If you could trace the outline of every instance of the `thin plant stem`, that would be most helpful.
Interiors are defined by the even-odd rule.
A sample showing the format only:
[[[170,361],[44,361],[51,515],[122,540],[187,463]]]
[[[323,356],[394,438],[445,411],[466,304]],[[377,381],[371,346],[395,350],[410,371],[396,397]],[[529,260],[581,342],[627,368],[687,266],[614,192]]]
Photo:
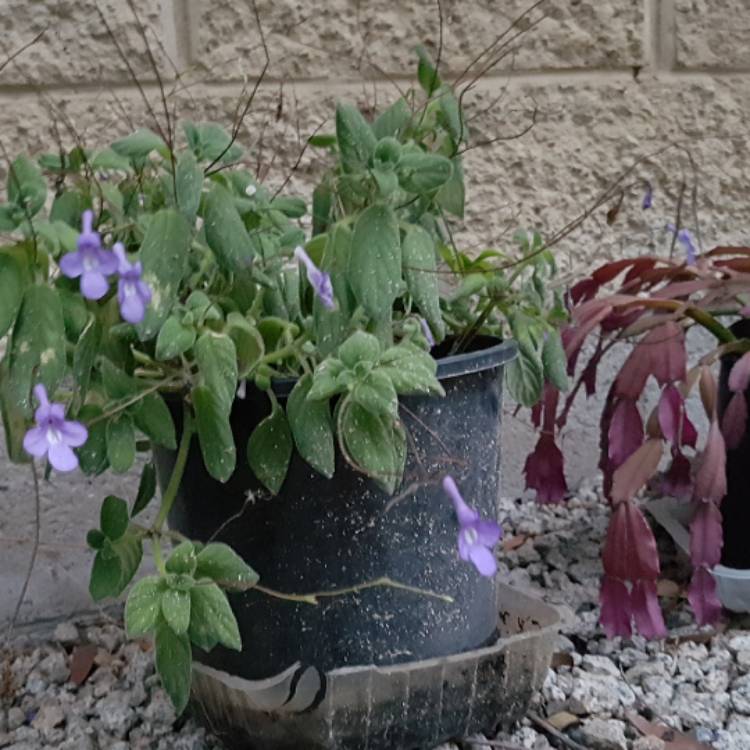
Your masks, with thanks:
[[[187,403],[183,403],[183,416],[182,433],[176,459],[168,485],[163,495],[159,512],[153,526],[154,531],[160,531],[168,515],[175,500],[184,472],[194,429],[191,411]]]

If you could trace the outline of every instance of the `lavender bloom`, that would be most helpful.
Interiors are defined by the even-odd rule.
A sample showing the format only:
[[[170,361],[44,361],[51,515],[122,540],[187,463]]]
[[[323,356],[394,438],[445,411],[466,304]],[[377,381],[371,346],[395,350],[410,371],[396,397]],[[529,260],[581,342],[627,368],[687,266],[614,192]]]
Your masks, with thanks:
[[[422,331],[424,336],[427,341],[429,348],[432,349],[435,345],[435,341],[429,325],[425,318],[420,317],[420,323]]]
[[[332,284],[329,274],[317,268],[317,267],[302,246],[295,247],[294,256],[297,260],[305,265],[308,280],[317,296],[325,307],[330,310],[334,310],[336,306]]]
[[[482,520],[478,512],[466,504],[461,495],[454,480],[450,475],[446,475],[443,480],[443,488],[452,500],[459,524],[458,545],[459,557],[464,561],[471,561],[481,575],[488,577],[494,576],[497,571],[497,564],[492,549],[500,539],[503,532],[497,522]]]
[[[142,265],[139,260],[133,265],[127,259],[123,243],[116,243],[113,248],[119,264],[118,298],[122,318],[129,323],[136,324],[141,322],[145,315],[145,310],[152,298],[152,291],[148,284],[142,280]]]
[[[81,293],[88,299],[97,300],[104,296],[109,290],[108,276],[116,272],[117,268],[117,259],[113,254],[102,247],[100,234],[92,229],[93,219],[93,213],[90,209],[83,213],[82,223],[83,227],[78,239],[76,252],[66,254],[59,263],[62,273],[69,278],[76,278],[81,277],[80,286]]]
[[[645,210],[652,208],[653,198],[653,192],[651,184],[648,182],[646,182],[646,187],[642,203],[642,209]]]
[[[685,249],[686,263],[688,266],[692,266],[696,264],[697,254],[698,254],[691,234],[689,230],[684,228],[677,231],[677,240],[682,244]],[[674,225],[670,223],[668,226],[669,231],[674,234],[676,230]]]
[[[72,448],[81,446],[86,442],[88,435],[86,428],[78,422],[65,420],[64,404],[50,403],[44,385],[38,383],[33,390],[39,405],[35,413],[36,426],[27,431],[23,441],[23,447],[32,456],[40,458],[46,455],[52,467],[61,472],[73,471],[78,465],[78,459]]]

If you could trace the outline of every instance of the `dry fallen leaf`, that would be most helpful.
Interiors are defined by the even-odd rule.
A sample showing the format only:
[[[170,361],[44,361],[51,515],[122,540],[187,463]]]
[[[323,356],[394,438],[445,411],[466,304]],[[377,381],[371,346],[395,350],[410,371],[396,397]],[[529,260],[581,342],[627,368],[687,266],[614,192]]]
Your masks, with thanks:
[[[505,539],[502,544],[503,551],[512,551],[520,547],[528,540],[529,536],[527,535],[517,535]]]
[[[567,666],[571,667],[574,666],[574,662],[573,658],[571,654],[566,652],[557,652],[553,654],[551,662],[551,666],[553,669],[558,668],[562,666]]]
[[[566,711],[561,711],[550,716],[545,720],[556,729],[560,731],[564,731],[571,726],[576,725],[580,723],[580,718]]]
[[[91,672],[98,650],[97,646],[93,644],[77,645],[73,651],[70,658],[70,681],[79,686],[85,681]]]
[[[665,750],[712,750],[710,746],[704,743],[700,742],[696,739],[665,725],[650,722],[637,714],[630,712],[626,715],[632,725],[635,727],[644,735],[654,736],[664,741],[665,745]]]

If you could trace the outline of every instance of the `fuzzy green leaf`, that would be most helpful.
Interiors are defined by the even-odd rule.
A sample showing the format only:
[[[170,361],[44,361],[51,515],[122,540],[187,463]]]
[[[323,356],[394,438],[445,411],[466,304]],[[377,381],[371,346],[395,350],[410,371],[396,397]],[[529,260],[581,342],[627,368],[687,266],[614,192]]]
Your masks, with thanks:
[[[156,626],[161,608],[161,598],[163,591],[163,584],[160,578],[156,576],[147,576],[135,583],[128,595],[125,608],[125,624],[128,638],[136,638],[142,636],[153,630]]]
[[[255,253],[243,221],[235,206],[231,193],[221,185],[216,184],[204,197],[203,213],[206,242],[216,257],[218,263],[226,271],[235,273],[249,270]]]
[[[24,294],[23,274],[17,261],[10,255],[0,253],[0,339],[8,332],[16,320]]]
[[[414,152],[402,155],[398,168],[400,184],[405,190],[422,195],[436,190],[447,183],[450,179],[453,171],[453,165],[450,159],[435,153]]]
[[[432,237],[421,227],[413,225],[406,232],[402,247],[404,274],[408,290],[418,308],[429,324],[438,341],[445,337],[445,326],[441,312],[435,246]]]
[[[277,494],[281,488],[287,473],[292,452],[292,436],[286,416],[283,410],[274,399],[271,414],[258,424],[248,440],[247,453],[248,463],[258,479],[273,494]]]
[[[106,429],[107,457],[112,470],[116,473],[126,473],[134,463],[136,450],[136,437],[132,418],[127,413],[121,415],[108,421]]]
[[[187,633],[190,622],[190,605],[191,601],[190,592],[171,588],[164,591],[161,598],[161,611],[164,618],[171,629],[178,635],[182,635]]]
[[[177,207],[191,226],[194,224],[200,201],[204,177],[203,169],[199,165],[192,151],[187,150],[182,153],[177,162],[175,176],[177,200]]]
[[[339,102],[336,108],[336,134],[342,163],[344,170],[349,172],[358,171],[365,167],[373,153],[376,143],[376,138],[370,126],[356,107],[347,103]]]
[[[154,443],[168,449],[173,450],[177,448],[175,428],[171,413],[162,396],[157,393],[152,393],[142,399],[133,410],[134,425]]]
[[[179,715],[187,705],[190,693],[191,681],[192,652],[187,634],[178,635],[169,626],[165,620],[159,619],[156,628],[155,642],[156,654],[155,659],[156,669],[161,679],[164,688]]]
[[[211,476],[221,482],[227,481],[232,474],[236,464],[236,451],[234,439],[229,421],[229,415],[226,409],[219,401],[216,395],[207,386],[198,386],[192,389],[192,399],[196,415],[196,421],[199,441],[205,465]]]
[[[152,131],[144,128],[136,130],[135,132],[125,137],[114,142],[110,147],[115,153],[130,159],[141,160],[148,156],[153,151],[157,151],[162,154],[166,154],[167,148],[162,138]]]
[[[559,331],[555,330],[547,332],[542,351],[542,360],[545,379],[561,391],[567,391],[569,384],[567,372],[567,358],[564,349]]]
[[[259,579],[258,574],[230,547],[223,543],[209,543],[197,554],[197,565],[194,575],[196,579],[205,578],[210,578],[225,588],[230,588],[235,585],[245,587],[254,585]]]
[[[36,215],[44,205],[47,194],[47,187],[46,182],[37,164],[27,157],[22,155],[15,159],[8,170],[7,183],[8,201],[23,209],[25,214],[32,216]]]
[[[169,316],[159,331],[156,343],[155,353],[157,361],[167,361],[180,356],[192,347],[196,338],[196,333],[194,328],[183,324],[177,316]]]
[[[100,513],[100,526],[101,530],[110,541],[116,541],[122,537],[128,529],[129,521],[129,516],[126,502],[115,496],[107,496],[103,502]]]
[[[236,392],[238,376],[236,348],[232,339],[229,335],[207,331],[198,338],[194,347],[195,358],[204,384],[213,394],[217,403],[227,415],[230,411]]]
[[[190,593],[191,601],[191,616],[189,630],[190,640],[203,650],[209,651],[219,643],[233,650],[240,651],[242,647],[241,639],[237,622],[224,592],[215,584],[204,584],[200,583],[191,589]]]
[[[135,501],[131,513],[131,518],[136,516],[146,508],[156,493],[156,471],[154,463],[151,462],[144,465],[140,479]]]
[[[335,444],[329,404],[327,401],[313,401],[307,400],[313,381],[312,375],[307,374],[298,380],[289,397],[287,405],[287,416],[297,450],[304,460],[320,473],[328,478],[333,476],[335,468]]]
[[[192,576],[196,569],[197,563],[197,559],[195,547],[193,543],[186,540],[178,545],[172,552],[168,558],[165,565],[166,569],[169,573],[183,574]]]
[[[523,406],[532,407],[538,402],[542,395],[544,383],[544,372],[541,357],[534,347],[522,341],[518,341],[518,356],[507,365],[506,376],[506,381],[511,397]]]

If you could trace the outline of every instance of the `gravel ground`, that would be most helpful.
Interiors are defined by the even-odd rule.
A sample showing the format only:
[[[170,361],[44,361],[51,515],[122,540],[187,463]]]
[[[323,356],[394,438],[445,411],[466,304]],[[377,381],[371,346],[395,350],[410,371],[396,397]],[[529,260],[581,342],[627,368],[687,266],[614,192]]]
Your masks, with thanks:
[[[608,515],[593,489],[583,490],[565,506],[538,508],[527,501],[503,500],[506,549],[501,556],[507,581],[543,597],[561,610],[565,621],[554,662],[540,695],[534,700],[528,717],[513,731],[496,737],[493,745],[508,750],[548,750],[559,747],[599,750],[746,750],[750,749],[750,631],[741,629],[750,623],[736,617],[713,629],[698,629],[693,623],[683,595],[687,567],[666,538],[658,539],[665,560],[661,585],[671,637],[661,642],[647,642],[640,638],[606,640],[597,626],[597,592],[600,573],[599,550]],[[95,624],[66,622],[57,626],[52,637],[18,636],[0,674],[0,748],[18,750],[47,747],[68,750],[221,750],[221,746],[191,720],[177,719],[154,674],[149,643],[127,642],[116,620],[102,620]],[[642,736],[633,724],[637,717],[666,725],[684,735]],[[76,685],[70,670],[86,662],[79,648],[86,643],[91,671],[82,685]],[[490,750],[478,736],[463,750]],[[562,731],[565,741],[540,723],[548,720]],[[460,750],[450,742],[437,750]]]

